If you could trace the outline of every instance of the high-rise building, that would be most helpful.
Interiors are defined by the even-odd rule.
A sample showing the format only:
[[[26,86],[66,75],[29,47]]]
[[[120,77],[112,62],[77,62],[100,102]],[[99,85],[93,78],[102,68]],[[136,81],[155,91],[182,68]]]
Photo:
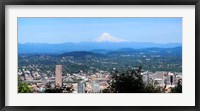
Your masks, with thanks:
[[[56,87],[62,87],[62,65],[56,65],[55,74],[56,74],[55,83]]]
[[[98,80],[92,80],[92,89],[93,93],[99,93],[100,91],[100,85]]]
[[[160,87],[165,87],[166,83],[166,79],[165,81],[166,77],[164,76],[168,73],[164,71],[156,71],[154,75],[153,74],[154,81],[156,81]]]
[[[86,83],[82,81],[81,80],[78,84],[78,93],[85,93],[85,89]]]
[[[174,85],[175,77],[174,78],[174,73],[170,73],[169,71],[168,75],[169,77],[169,81],[170,85]]]

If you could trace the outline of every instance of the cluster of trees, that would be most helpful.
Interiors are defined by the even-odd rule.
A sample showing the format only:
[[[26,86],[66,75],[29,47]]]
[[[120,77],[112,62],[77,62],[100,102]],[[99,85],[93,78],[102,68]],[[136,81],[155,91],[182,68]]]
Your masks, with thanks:
[[[22,80],[18,78],[18,93],[31,93],[32,91],[29,83],[26,83],[22,81]]]
[[[171,93],[182,93],[182,79],[181,79],[179,80],[178,81],[177,86],[171,89]]]
[[[146,84],[143,82],[142,76],[141,74],[142,68],[143,67],[139,66],[135,69],[131,69],[126,71],[118,72],[120,71],[114,71],[112,74],[112,79],[110,83],[110,86],[106,89],[102,91],[105,93],[160,93],[161,91],[159,87],[155,87],[156,83],[152,83]]]
[[[47,83],[46,85],[46,89],[44,93],[72,93],[74,91],[72,87],[74,86],[67,87],[65,86],[62,87],[58,86],[54,87],[56,88],[51,88],[51,87],[50,83]]]
[[[110,83],[110,85],[107,89],[103,90],[103,93],[164,93],[165,91],[166,90],[162,88],[157,85],[157,83],[152,81],[153,82],[148,83],[148,84],[143,82],[142,76],[141,74],[142,68],[140,65],[137,69],[133,69],[126,71],[118,72],[120,71],[115,71],[111,74],[113,74],[112,79]],[[171,92],[174,93],[182,93],[182,86],[181,81],[179,81],[177,86],[171,89]]]

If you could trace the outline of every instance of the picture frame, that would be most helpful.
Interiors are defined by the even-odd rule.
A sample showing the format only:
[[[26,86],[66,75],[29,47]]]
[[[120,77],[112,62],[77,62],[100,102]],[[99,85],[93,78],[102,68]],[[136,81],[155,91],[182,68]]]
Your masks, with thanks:
[[[199,41],[200,33],[199,35],[200,29],[200,1],[198,0],[131,0],[133,1],[125,0],[83,0],[42,0],[38,1],[26,0],[9,0],[5,1],[1,0],[1,10],[0,14],[1,16],[0,20],[1,30],[1,42],[0,40],[1,47],[0,51],[1,55],[0,62],[1,60],[1,64],[0,71],[1,69],[0,80],[0,99],[1,97],[0,104],[0,109],[3,111],[22,111],[20,110],[29,111],[34,110],[43,111],[47,110],[48,111],[62,111],[67,110],[72,111],[85,110],[83,111],[89,110],[108,111],[112,110],[119,111],[172,111],[195,111],[200,110],[200,101],[199,103],[200,97],[200,89],[199,84],[200,76],[197,74],[200,72],[198,67],[200,62],[199,57],[199,50],[200,44],[199,46],[200,39]],[[6,70],[5,61],[6,58],[5,53],[5,44],[6,46],[5,39],[5,21],[6,21],[5,17],[6,13],[5,8],[6,5],[67,5],[119,5],[195,5],[195,57],[195,106],[5,106],[5,92],[6,88],[5,83],[5,68]]]

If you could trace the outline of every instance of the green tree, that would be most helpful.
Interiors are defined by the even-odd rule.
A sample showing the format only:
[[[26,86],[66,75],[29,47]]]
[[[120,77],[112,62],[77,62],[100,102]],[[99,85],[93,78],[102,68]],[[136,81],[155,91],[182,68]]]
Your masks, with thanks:
[[[32,93],[31,88],[29,83],[20,82],[18,85],[18,93],[31,93],[31,91]]]
[[[54,88],[51,88],[51,83],[46,83],[46,86],[45,93],[72,93],[74,91],[72,87],[73,86],[67,87],[60,87],[58,86]]]
[[[45,93],[62,93],[62,91],[61,87],[59,87],[51,88],[51,83],[46,83],[46,86]]]
[[[176,87],[175,85],[175,87],[171,89],[171,93],[182,93],[182,79],[179,79],[177,85]]]
[[[140,65],[137,69],[133,69],[126,71],[124,71],[120,72],[116,71],[113,73],[113,77],[110,84],[110,91],[114,93],[140,93],[145,92],[145,83],[144,85],[141,73],[142,68]]]
[[[60,88],[53,88],[55,89],[48,88],[50,89],[46,89],[45,92],[46,93],[62,93],[62,89]]]
[[[102,90],[102,93],[109,93],[112,92],[108,89],[110,88],[105,88],[107,89]]]
[[[147,84],[144,83],[142,77],[141,73],[142,71],[142,67],[140,66],[138,66],[133,69],[132,69],[125,71],[120,72],[118,71],[114,71],[111,73],[113,77],[111,80],[110,85],[108,88],[103,90],[102,92],[105,93],[160,93],[162,92],[160,87],[157,87],[157,86],[156,82],[153,82],[153,81]]]
[[[30,84],[27,82],[26,83],[21,80],[19,76],[18,79],[18,93],[31,93],[32,92]]]
[[[157,87],[157,85],[158,83],[152,81],[152,82],[146,85],[145,86],[145,93],[161,93],[162,92],[161,89],[163,88]]]

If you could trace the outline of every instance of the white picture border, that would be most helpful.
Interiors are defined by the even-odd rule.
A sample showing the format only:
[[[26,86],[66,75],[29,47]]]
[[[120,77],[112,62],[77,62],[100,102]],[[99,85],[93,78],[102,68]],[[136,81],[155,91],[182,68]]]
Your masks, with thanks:
[[[51,5],[6,5],[5,8],[5,31],[5,49],[6,47],[5,56],[6,60],[5,79],[5,105],[8,106],[195,106],[195,6],[193,5],[139,5],[58,5],[60,6],[55,5],[49,6]],[[75,94],[57,93],[49,94],[39,93],[23,94],[17,93],[17,54],[17,17],[182,17],[183,27],[183,36],[182,41],[183,45],[182,56],[182,63],[183,71],[182,69],[183,79],[183,93],[178,94],[166,93],[140,93],[100,94]]]

